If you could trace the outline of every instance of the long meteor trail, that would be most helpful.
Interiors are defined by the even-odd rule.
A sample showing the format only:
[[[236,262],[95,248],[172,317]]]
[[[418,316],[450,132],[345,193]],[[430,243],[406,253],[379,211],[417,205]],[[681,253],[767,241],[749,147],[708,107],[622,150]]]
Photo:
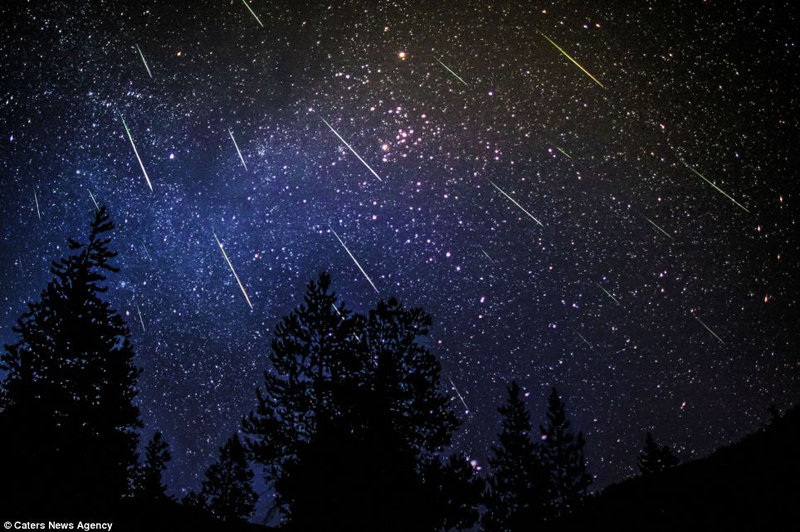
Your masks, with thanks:
[[[148,65],[142,52],[138,44],[136,44],[136,47],[148,73],[151,78],[153,77]]]
[[[606,89],[602,83],[598,80],[582,66],[574,59],[563,49],[546,35],[539,30],[540,35],[541,35],[549,42],[561,53],[566,57],[579,68],[589,77],[602,88]]]
[[[713,183],[702,174],[694,168],[689,165],[684,161],[680,159],[683,164],[694,173],[719,192],[729,199],[735,204],[746,212],[750,214],[750,211],[721,189]]]
[[[582,335],[576,330],[574,330],[575,334],[577,334],[589,347],[593,349],[593,345]]]
[[[350,251],[336,232],[331,228],[331,231],[350,257],[361,272],[368,281],[375,291],[376,293],[380,293],[375,285],[365,271],[361,266],[357,260]]]
[[[707,325],[701,320],[698,316],[694,315],[695,319],[718,340],[725,346],[725,342]]]
[[[35,202],[36,209],[39,220],[41,220],[41,215],[40,210],[37,193],[36,194],[36,189],[34,186],[33,190]]]
[[[435,59],[449,72],[457,79],[466,86],[467,84],[468,83],[464,80],[450,68],[438,58]]]
[[[559,152],[566,156],[567,158],[572,159],[572,157],[564,150],[556,144],[550,141],[548,141],[552,146],[556,148]]]
[[[124,127],[133,149],[147,183],[151,191],[153,191],[153,188],[151,182],[143,164],[142,160],[139,154],[129,129],[123,115],[119,113]]]
[[[323,117],[322,120],[329,128],[339,139],[359,160],[379,181],[383,181],[380,177],[352,147],[345,140]]]
[[[542,223],[530,213],[515,200],[504,191],[500,187],[490,180],[488,180],[496,189],[512,202],[520,209],[538,224],[543,227],[544,227]]]
[[[215,233],[213,233],[216,241],[228,265],[240,288],[251,310],[253,309],[253,306],[246,291],[229,258],[222,244]]]
[[[612,299],[619,305],[621,305],[621,303],[607,290],[601,285],[598,283],[596,283],[599,288],[608,296]]]
[[[674,240],[674,238],[652,220],[646,216],[642,215],[646,220],[661,232],[665,235],[672,240]]]
[[[143,332],[147,332],[146,331],[142,315],[138,302],[136,305],[138,314],[143,331]]]
[[[99,212],[99,206],[93,194],[90,189],[87,189],[90,196],[95,206],[97,211]]]
[[[235,139],[231,129],[230,128],[228,129],[230,137],[232,140],[236,149],[238,155],[245,169],[245,171],[248,171],[248,169],[244,159],[237,143]]]
[[[261,27],[263,28],[264,26],[260,19],[259,18],[249,5],[247,1],[243,0],[243,2],[247,8],[254,17]]]
[[[467,414],[469,413],[469,408],[465,402],[464,398],[462,396],[455,385],[451,377],[448,374],[448,379],[450,382],[453,389],[464,406]]]

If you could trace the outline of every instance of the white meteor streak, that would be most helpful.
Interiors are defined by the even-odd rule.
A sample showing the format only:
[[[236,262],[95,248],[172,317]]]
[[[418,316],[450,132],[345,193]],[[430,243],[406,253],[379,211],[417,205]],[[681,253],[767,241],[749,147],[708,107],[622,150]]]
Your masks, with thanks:
[[[259,18],[249,5],[247,1],[243,0],[243,2],[247,8],[257,21],[261,27],[265,27]]]
[[[730,200],[735,204],[749,214],[751,212],[745,207],[713,183],[702,174],[694,168],[689,165],[681,159],[681,161],[685,166],[711,186]]]
[[[136,305],[138,314],[143,331],[143,332],[147,332],[146,331],[142,315],[141,311],[139,307],[138,302]]]
[[[464,406],[467,414],[469,413],[469,408],[465,402],[464,399],[458,390],[453,381],[451,377],[448,374],[448,379],[450,382],[453,389]]]
[[[329,128],[345,145],[359,160],[373,174],[379,181],[383,181],[380,177],[360,156],[339,134],[323,117],[322,120]]]
[[[543,227],[544,227],[542,223],[530,213],[515,200],[505,192],[498,186],[490,180],[488,180],[495,188],[507,198],[511,201],[520,209],[538,224]]]
[[[229,134],[233,142],[236,149],[238,155],[246,171],[248,171],[247,165],[246,164],[238,145],[235,139],[231,129],[229,127]]]
[[[153,77],[148,65],[142,52],[138,44],[136,44],[136,47],[148,73],[151,78]]]
[[[707,330],[718,340],[725,346],[725,342],[707,325],[701,320],[698,316],[694,315],[695,319],[703,325],[703,327]]]
[[[136,147],[130,131],[125,120],[123,115],[119,112],[124,127],[133,149],[147,183],[151,191],[153,191],[152,185],[148,175],[145,169],[141,158]]]
[[[36,189],[34,186],[33,190],[36,208],[38,218],[41,220],[41,215],[40,210],[37,193],[36,194]]]
[[[90,196],[95,206],[97,211],[99,212],[99,206],[91,190],[87,189]]]
[[[596,283],[599,288],[608,296],[612,299],[619,305],[621,305],[621,304],[617,298],[615,297],[607,290],[601,285],[598,283]]]
[[[593,349],[593,347],[591,343],[582,335],[577,331],[574,331],[589,347]]]
[[[228,265],[240,288],[250,308],[253,309],[251,302],[247,293],[229,258],[222,244],[215,233],[213,233],[216,241]]]
[[[380,293],[375,285],[365,271],[361,266],[357,260],[350,251],[336,232],[332,228],[331,231],[353,261],[358,268],[374,289],[376,293]]]
[[[457,79],[462,83],[467,86],[467,82],[465,81],[459,76],[450,68],[438,58],[435,59],[449,72]]]

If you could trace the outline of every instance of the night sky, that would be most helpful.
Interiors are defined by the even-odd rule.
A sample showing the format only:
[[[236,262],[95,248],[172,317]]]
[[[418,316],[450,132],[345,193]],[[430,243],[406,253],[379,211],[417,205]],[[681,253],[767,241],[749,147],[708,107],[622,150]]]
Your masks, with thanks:
[[[307,282],[326,269],[348,307],[365,312],[382,296],[425,308],[435,318],[429,345],[442,361],[442,379],[464,424],[453,441],[483,468],[500,420],[496,411],[512,378],[524,388],[535,422],[541,422],[550,385],[559,387],[575,426],[586,434],[588,466],[600,487],[633,474],[646,429],[677,450],[682,461],[701,456],[754,430],[769,418],[767,406],[796,404],[800,385],[797,339],[798,211],[798,86],[797,9],[788,2],[692,1],[433,2],[173,1],[38,2],[21,0],[0,6],[0,250],[0,342],[13,342],[12,324],[50,280],[49,262],[67,254],[67,238],[85,238],[97,202],[108,206],[116,226],[112,247],[119,252],[108,296],[127,318],[142,373],[139,398],[146,438],[158,427],[173,448],[166,480],[175,494],[198,487],[204,469],[255,402],[274,324],[301,301]],[[251,309],[215,239],[217,235],[252,303]]]

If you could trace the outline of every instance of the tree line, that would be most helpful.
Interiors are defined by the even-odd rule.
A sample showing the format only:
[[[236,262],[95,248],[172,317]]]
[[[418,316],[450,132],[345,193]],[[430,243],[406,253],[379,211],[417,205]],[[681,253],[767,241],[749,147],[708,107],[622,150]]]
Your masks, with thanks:
[[[252,484],[258,469],[275,496],[270,514],[280,514],[283,530],[427,530],[468,529],[478,525],[486,532],[521,530],[563,518],[582,506],[592,481],[584,455],[584,436],[572,430],[563,401],[554,387],[550,394],[545,422],[535,430],[517,382],[511,382],[499,411],[502,421],[496,444],[490,449],[490,474],[479,475],[463,454],[448,451],[460,422],[451,409],[451,398],[441,390],[439,360],[423,343],[433,321],[421,308],[407,308],[394,298],[380,302],[366,314],[352,312],[331,289],[331,278],[324,273],[309,283],[302,303],[280,321],[274,330],[262,386],[256,390],[255,409],[241,420],[240,429],[220,447],[218,460],[207,469],[200,487],[179,502],[228,523],[251,518],[258,498]],[[13,327],[18,339],[0,356],[0,368],[6,373],[0,386],[0,457],[3,463],[3,500],[12,508],[41,516],[72,515],[81,511],[112,512],[125,500],[167,508],[177,504],[162,478],[171,458],[168,444],[158,430],[139,454],[140,415],[134,401],[141,369],[136,367],[128,327],[104,295],[106,275],[117,272],[109,235],[114,226],[104,207],[97,211],[86,242],[69,241],[70,255],[52,263],[53,279]],[[678,460],[668,447],[658,445],[648,432],[638,465],[646,476],[675,466]]]

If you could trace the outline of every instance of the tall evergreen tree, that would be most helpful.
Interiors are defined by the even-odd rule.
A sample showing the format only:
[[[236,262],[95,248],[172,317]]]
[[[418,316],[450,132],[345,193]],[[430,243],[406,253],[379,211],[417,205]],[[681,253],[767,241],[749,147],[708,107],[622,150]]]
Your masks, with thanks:
[[[587,471],[583,450],[585,442],[581,431],[576,436],[569,430],[571,424],[566,415],[565,407],[554,386],[548,399],[547,425],[540,426],[542,437],[541,447],[543,459],[550,471],[550,516],[557,517],[567,515],[579,507],[587,493],[592,478]]]
[[[451,501],[445,512],[431,503],[441,499],[438,480],[463,478],[463,465],[439,459],[458,422],[449,407],[450,400],[439,390],[440,367],[437,359],[418,340],[427,333],[432,319],[420,309],[407,310],[395,299],[382,303],[366,317],[353,314],[338,303],[327,274],[321,274],[318,282],[309,283],[304,302],[276,327],[264,389],[257,390],[258,408],[242,421],[254,459],[265,466],[268,480],[274,483],[277,504],[289,523],[301,530],[329,529],[344,526],[351,530],[431,530],[441,528],[443,522],[465,521],[467,500]],[[456,493],[464,497],[473,492],[466,487]]]
[[[167,464],[171,459],[171,455],[168,443],[163,440],[161,431],[157,430],[145,448],[145,458],[144,462],[139,469],[137,477],[136,496],[147,500],[158,500],[162,501],[172,499],[166,493],[166,488],[162,478],[163,472],[166,470]]]
[[[42,292],[40,301],[30,303],[14,330],[20,337],[0,358],[0,367],[7,373],[2,383],[4,404],[0,416],[0,458],[4,463],[3,484],[12,488],[4,501],[12,507],[75,511],[88,506],[99,511],[112,506],[129,488],[129,477],[136,463],[137,428],[141,426],[138,409],[133,403],[139,371],[132,362],[134,356],[125,322],[104,296],[106,273],[119,271],[110,262],[117,254],[109,249],[110,238],[105,235],[114,228],[104,207],[96,213],[86,244],[69,239],[71,255],[52,264],[53,279]]]
[[[492,469],[485,498],[486,510],[481,520],[481,529],[487,532],[512,532],[530,529],[533,523],[542,519],[547,507],[549,488],[549,472],[541,461],[539,446],[532,441],[530,415],[520,396],[520,388],[514,380],[509,387],[507,401],[498,409],[502,417],[501,431],[498,437],[500,446],[492,446],[493,456],[488,460]]]
[[[646,434],[644,449],[640,452],[638,459],[638,467],[643,475],[648,475],[660,472],[678,465],[679,461],[668,445],[661,446],[656,443],[649,430]]]
[[[258,497],[252,486],[254,475],[247,461],[246,451],[238,435],[234,434],[220,449],[219,459],[206,470],[200,493],[191,492],[184,501],[185,504],[200,506],[208,511],[217,518],[227,522],[247,519],[252,515]]]

